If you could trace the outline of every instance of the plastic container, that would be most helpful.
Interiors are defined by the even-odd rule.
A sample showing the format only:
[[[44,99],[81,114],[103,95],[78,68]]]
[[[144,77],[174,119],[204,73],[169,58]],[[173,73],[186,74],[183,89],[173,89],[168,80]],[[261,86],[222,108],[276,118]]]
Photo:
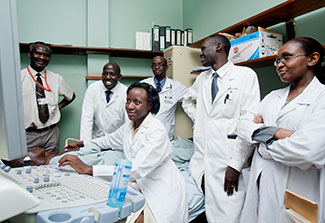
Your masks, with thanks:
[[[132,166],[132,162],[127,160],[126,160],[121,159],[116,161],[115,166],[114,172],[109,193],[108,201],[108,205],[115,208],[120,208],[122,207],[124,203],[128,185],[130,177],[131,168]]]

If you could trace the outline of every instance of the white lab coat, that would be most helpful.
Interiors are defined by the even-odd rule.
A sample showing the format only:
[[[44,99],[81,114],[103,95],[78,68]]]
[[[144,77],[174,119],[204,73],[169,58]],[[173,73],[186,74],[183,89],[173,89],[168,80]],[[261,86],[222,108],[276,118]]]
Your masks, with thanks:
[[[80,129],[80,140],[88,140],[100,137],[113,132],[117,130],[121,126],[125,123],[126,117],[125,107],[126,97],[126,93],[127,87],[124,85],[118,82],[116,86],[112,89],[111,98],[108,104],[106,100],[106,95],[105,91],[107,90],[101,80],[97,82],[93,83],[88,87],[84,97],[82,108],[81,122]]]
[[[318,203],[318,207],[319,215],[318,222],[325,222],[325,172],[324,168],[325,160],[325,140],[324,136],[325,128],[325,87],[314,77],[311,83],[306,87],[304,91],[293,100],[284,106],[287,97],[289,92],[289,87],[273,91],[264,98],[260,104],[258,112],[262,115],[265,126],[275,126],[296,131],[291,137],[276,141],[266,148],[265,144],[260,144],[258,150],[255,151],[250,174],[247,195],[241,219],[241,222],[247,223],[262,222],[284,222],[284,219],[287,214],[284,210],[284,199],[285,189],[288,189],[309,199]],[[247,119],[243,119],[238,126],[238,134],[249,142],[253,143],[251,138],[254,131],[259,128],[263,124],[256,124]],[[257,188],[257,178],[261,174],[259,190]]]
[[[125,158],[132,161],[131,180],[135,180],[156,218],[158,223],[180,223],[187,222],[188,216],[188,209],[185,184],[185,180],[171,159],[171,144],[167,136],[167,132],[161,121],[149,114],[140,126],[136,134],[132,137],[132,122],[128,122],[115,132],[104,137],[95,139],[91,141],[102,148],[111,147],[116,148],[123,147]],[[94,166],[93,169],[94,176],[105,176],[113,174],[113,166]]]
[[[198,77],[185,96],[183,102],[184,111],[191,117],[194,123],[194,143],[195,151],[190,163],[190,169],[193,177],[200,187],[202,180],[202,176],[204,173],[205,181],[205,204],[207,219],[210,222],[238,222],[244,201],[245,193],[244,186],[240,175],[238,192],[234,192],[234,196],[228,197],[224,191],[224,183],[225,171],[228,165],[240,171],[244,164],[249,154],[243,154],[241,160],[231,159],[234,147],[248,147],[240,138],[233,139],[229,139],[229,135],[234,135],[238,119],[247,112],[255,109],[259,102],[260,96],[257,76],[253,70],[247,67],[236,66],[229,62],[217,70],[220,77],[218,81],[218,86],[219,90],[212,105],[211,97],[212,69],[201,73]]]
[[[159,92],[160,102],[160,107],[159,111],[156,115],[156,117],[164,123],[167,129],[169,138],[171,141],[174,137],[175,114],[175,111],[178,103],[182,101],[184,96],[187,92],[187,88],[184,85],[177,81],[175,81],[167,77],[166,76],[167,79],[160,93]],[[141,81],[150,84],[156,88],[155,84],[154,83],[154,77],[150,77]]]

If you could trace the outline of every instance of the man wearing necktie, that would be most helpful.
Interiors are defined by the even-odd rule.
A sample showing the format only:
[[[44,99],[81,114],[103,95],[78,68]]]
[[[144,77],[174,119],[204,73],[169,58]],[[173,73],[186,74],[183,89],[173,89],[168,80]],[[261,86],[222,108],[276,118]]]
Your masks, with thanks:
[[[244,184],[240,173],[253,149],[236,135],[236,126],[239,119],[247,113],[255,111],[260,99],[259,85],[256,73],[250,68],[241,66],[237,66],[228,60],[228,55],[230,48],[230,43],[228,39],[221,35],[215,35],[206,39],[201,46],[201,54],[200,56],[203,66],[210,66],[210,69],[201,73],[190,88],[183,101],[183,109],[194,122],[194,132],[193,136],[194,144],[194,153],[190,163],[191,174],[197,183],[202,189],[205,194],[205,211],[208,222],[226,222],[228,223],[239,222],[239,220],[245,196]],[[243,153],[238,157],[233,155],[235,150],[239,150]],[[203,222],[199,220],[196,222]]]
[[[23,94],[24,114],[27,145],[28,149],[34,148],[36,147],[43,148],[47,151],[58,153],[59,151],[59,144],[60,132],[57,124],[60,120],[60,110],[69,104],[74,100],[75,96],[73,91],[66,82],[61,75],[57,74],[45,69],[50,62],[51,52],[50,46],[42,42],[30,43],[30,50],[28,54],[31,62],[29,66],[21,71],[22,89]],[[59,96],[63,96],[63,98],[59,103]]]
[[[160,100],[160,109],[156,116],[159,119],[164,123],[167,129],[170,141],[174,138],[175,111],[178,103],[182,102],[183,98],[187,91],[187,88],[181,83],[177,81],[171,79],[166,76],[166,72],[168,68],[167,62],[165,58],[160,56],[156,56],[152,61],[152,65],[151,66],[154,76],[143,80],[142,82],[148,83],[155,87],[159,94]]]
[[[84,97],[82,108],[80,132],[80,140],[89,140],[100,137],[113,132],[125,123],[126,119],[125,105],[126,99],[126,93],[127,87],[119,82],[122,77],[120,68],[118,64],[111,62],[104,64],[102,71],[102,80],[94,82],[88,87]]]

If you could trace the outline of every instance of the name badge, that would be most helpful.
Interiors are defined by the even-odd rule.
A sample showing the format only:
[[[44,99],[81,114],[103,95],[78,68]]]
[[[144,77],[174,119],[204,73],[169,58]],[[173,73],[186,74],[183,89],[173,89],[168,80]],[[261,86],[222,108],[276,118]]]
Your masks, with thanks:
[[[49,103],[47,98],[38,98],[37,100],[39,105],[45,105]]]

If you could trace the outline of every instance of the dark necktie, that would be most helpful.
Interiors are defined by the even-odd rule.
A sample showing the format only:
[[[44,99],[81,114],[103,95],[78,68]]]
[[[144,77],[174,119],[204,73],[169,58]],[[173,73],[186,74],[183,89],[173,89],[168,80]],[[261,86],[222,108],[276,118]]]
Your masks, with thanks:
[[[36,83],[36,96],[38,108],[39,114],[39,118],[42,123],[46,123],[49,118],[49,112],[47,103],[44,102],[40,104],[39,101],[40,103],[39,99],[45,99],[45,94],[44,89],[43,89],[38,85]],[[36,79],[39,84],[43,85],[42,80],[39,73],[36,74],[37,78],[38,79]]]
[[[218,75],[216,72],[213,74],[213,78],[211,86],[211,91],[212,103],[212,105],[215,98],[215,95],[216,97],[218,91],[218,87],[217,82]]]
[[[106,98],[107,104],[108,104],[110,100],[110,96],[111,92],[110,90],[106,90],[105,92],[106,94]]]
[[[157,83],[157,85],[156,89],[158,93],[161,92],[162,88],[161,90],[161,85],[159,80]]]

